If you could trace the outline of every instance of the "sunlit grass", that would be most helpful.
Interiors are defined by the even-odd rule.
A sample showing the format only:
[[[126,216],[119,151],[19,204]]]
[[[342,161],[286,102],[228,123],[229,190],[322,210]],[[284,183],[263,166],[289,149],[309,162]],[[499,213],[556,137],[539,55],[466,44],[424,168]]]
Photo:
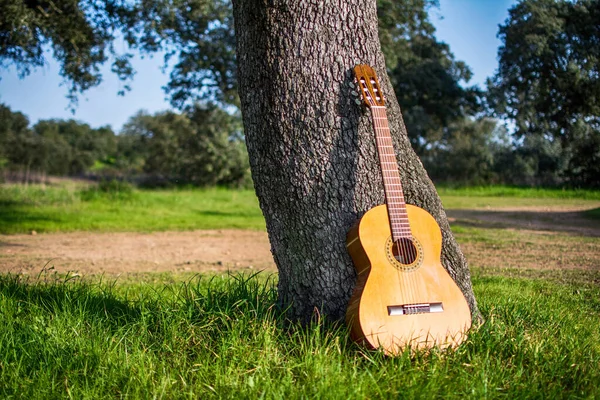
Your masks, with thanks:
[[[512,197],[478,196],[460,195],[453,195],[441,193],[442,203],[446,209],[504,209],[518,209],[534,208],[543,210],[544,208],[565,209],[591,209],[600,206],[600,200],[572,198],[552,198],[554,197],[542,198]]]
[[[198,277],[186,282],[83,282],[75,280],[24,282],[13,276],[0,276],[0,396],[32,399],[64,397],[81,398],[334,398],[593,398],[599,395],[600,369],[600,287],[578,282],[487,275],[476,270],[473,281],[480,308],[487,321],[457,350],[387,358],[380,353],[366,350],[351,343],[345,327],[321,321],[305,327],[287,321],[283,312],[276,307],[275,279],[262,276],[237,276]]]
[[[234,228],[264,230],[264,220],[253,190],[230,190],[221,188],[176,190],[136,190],[125,195],[110,193],[90,194],[89,190],[46,187],[0,186],[0,233],[41,232],[70,231],[154,231]]]
[[[595,208],[600,206],[600,190],[579,189],[575,190],[536,188],[522,188],[502,186],[484,186],[482,187],[472,187],[458,188],[438,187],[437,189],[445,208],[450,209],[475,209],[498,208],[521,208],[534,207],[541,208],[545,207],[566,208]]]
[[[600,200],[600,190],[586,189],[559,189],[532,187],[518,187],[498,185],[484,186],[478,186],[454,188],[441,185],[436,188],[440,196],[481,197],[501,197],[520,198],[559,199]]]
[[[265,230],[265,223],[253,190],[234,190],[221,188],[203,189],[137,190],[125,193],[101,193],[80,184],[63,184],[62,186],[14,185],[0,185],[0,233],[9,234],[13,233],[75,231],[151,231],[235,228],[244,229]],[[600,191],[561,191],[546,189],[520,189],[500,187],[467,189],[440,189],[442,200],[447,209],[460,208],[472,209],[494,207],[544,206],[593,209],[600,206]],[[590,210],[591,218],[598,213]]]

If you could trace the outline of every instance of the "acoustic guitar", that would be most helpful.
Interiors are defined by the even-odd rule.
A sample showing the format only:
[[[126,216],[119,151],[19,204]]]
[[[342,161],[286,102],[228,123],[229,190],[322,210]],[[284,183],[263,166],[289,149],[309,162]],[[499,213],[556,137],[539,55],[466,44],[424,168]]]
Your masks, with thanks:
[[[421,208],[405,203],[403,192],[387,119],[384,97],[374,70],[369,65],[357,65],[354,69],[362,101],[370,110],[376,139],[377,149],[383,180],[386,204],[377,206],[367,212],[347,234],[347,247],[357,271],[357,282],[348,306],[346,316],[353,340],[364,343],[375,349],[379,348],[389,355],[397,355],[408,347],[412,350],[421,349],[455,347],[463,341],[471,324],[471,312],[464,296],[440,262],[442,237],[439,226],[431,215]]]

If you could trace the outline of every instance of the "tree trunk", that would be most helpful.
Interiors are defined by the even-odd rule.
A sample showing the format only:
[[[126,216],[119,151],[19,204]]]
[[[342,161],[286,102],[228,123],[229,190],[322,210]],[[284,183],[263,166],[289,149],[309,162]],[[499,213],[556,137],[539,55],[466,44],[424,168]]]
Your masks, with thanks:
[[[382,180],[376,152],[374,135],[368,114],[356,104],[351,94],[354,89],[352,69],[358,63],[371,64],[377,72],[387,100],[388,116],[407,202],[421,207],[430,212],[440,225],[443,235],[442,263],[463,291],[475,316],[478,312],[471,285],[467,263],[452,234],[438,195],[419,159],[411,148],[398,104],[388,78],[379,42],[375,0],[322,1],[318,0],[233,0],[240,94],[244,126],[255,189],[265,218],[273,255],[279,271],[279,299],[282,306],[288,308],[291,316],[306,321],[315,313],[334,319],[342,319],[356,279],[355,271],[345,246],[346,232],[365,212],[384,201]]]

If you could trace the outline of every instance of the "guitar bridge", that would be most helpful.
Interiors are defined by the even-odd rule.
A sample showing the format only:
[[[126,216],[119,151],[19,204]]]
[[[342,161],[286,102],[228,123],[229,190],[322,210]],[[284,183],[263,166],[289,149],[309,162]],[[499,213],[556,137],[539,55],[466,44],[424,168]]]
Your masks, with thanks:
[[[401,305],[387,306],[389,316],[406,315],[416,314],[431,313],[438,313],[443,312],[443,304],[440,302],[435,302],[433,303],[429,303],[409,304]]]

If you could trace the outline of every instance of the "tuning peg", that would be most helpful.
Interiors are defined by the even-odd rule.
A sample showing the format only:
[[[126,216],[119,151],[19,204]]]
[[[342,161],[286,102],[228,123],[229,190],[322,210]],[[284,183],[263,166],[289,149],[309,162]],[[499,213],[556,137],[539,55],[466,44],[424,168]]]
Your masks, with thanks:
[[[361,105],[362,103],[359,99],[355,99],[355,103],[358,105]]]
[[[353,90],[352,89],[351,94],[352,96],[357,97],[358,97],[359,93]]]

